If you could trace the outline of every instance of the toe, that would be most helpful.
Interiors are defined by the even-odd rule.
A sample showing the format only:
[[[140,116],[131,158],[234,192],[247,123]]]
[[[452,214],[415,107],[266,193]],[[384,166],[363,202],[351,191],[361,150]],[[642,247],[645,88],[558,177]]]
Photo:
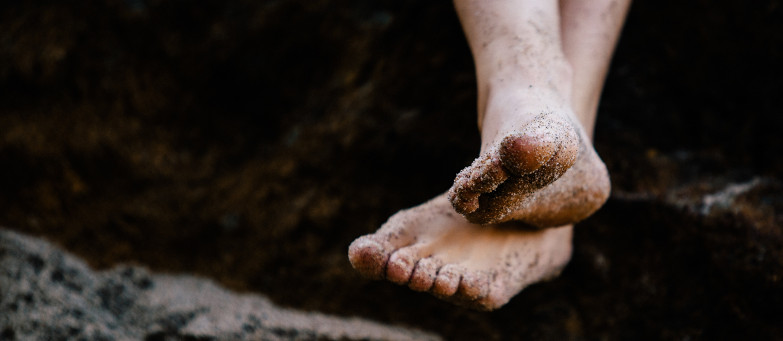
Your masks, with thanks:
[[[551,136],[555,138],[555,142],[552,146],[556,146],[556,151],[547,158],[542,167],[531,174],[542,187],[556,180],[575,164],[579,153],[579,137],[573,125],[563,120],[550,124],[553,126]]]
[[[386,273],[386,278],[391,282],[403,285],[408,283],[419,259],[419,247],[408,247],[400,249],[391,255],[387,264]]]
[[[506,304],[510,300],[511,296],[507,294],[503,291],[496,291],[490,290],[490,293],[486,296],[478,300],[474,304],[474,306],[480,309],[488,311],[494,310]]]
[[[453,264],[444,265],[439,272],[431,291],[434,295],[442,297],[452,297],[457,291],[461,276],[461,268]]]
[[[495,150],[486,153],[482,156],[474,161],[470,166],[464,169],[458,174],[452,187],[449,191],[449,199],[456,210],[462,214],[467,214],[477,210],[479,205],[478,198],[483,193],[488,193],[493,191],[509,177],[503,166],[497,151]]]
[[[569,124],[566,129],[564,129],[563,137],[560,138],[558,151],[547,166],[552,169],[551,173],[553,173],[554,177],[558,178],[574,165],[577,159],[580,149],[579,138],[574,128]]]
[[[376,240],[370,235],[366,235],[355,240],[349,247],[349,259],[353,267],[364,276],[373,279],[383,279],[387,261],[392,250]]]
[[[420,260],[417,264],[415,268],[408,284],[409,288],[415,291],[428,291],[433,287],[438,271],[443,263],[435,258],[429,257]]]
[[[546,186],[560,178],[567,171],[573,166],[577,158],[579,147],[576,143],[567,142],[560,145],[561,146],[552,158],[542,167],[536,171],[523,177],[524,181],[529,183],[530,190],[535,190]]]
[[[509,291],[506,282],[500,279],[501,275],[497,273],[488,276],[487,281],[487,291],[484,296],[473,302],[473,305],[477,308],[488,311],[496,309],[506,304],[510,299],[519,290],[513,291]]]
[[[500,147],[500,154],[504,167],[513,174],[519,176],[532,173],[545,166],[557,156],[557,162],[564,170],[568,168],[574,163],[579,147],[579,138],[573,124],[563,117],[549,113],[538,116],[531,122],[518,134],[513,134],[504,138]]]
[[[480,193],[465,190],[465,189],[460,190],[455,186],[449,191],[448,196],[450,201],[457,212],[463,214],[467,214],[471,213],[475,211],[479,208],[479,199]]]
[[[556,140],[556,136],[548,129],[536,126],[536,129],[530,130],[526,129],[525,133],[506,136],[501,143],[500,154],[503,165],[509,172],[518,176],[532,173],[549,161],[558,149],[558,144]]]
[[[487,296],[489,289],[489,277],[487,273],[482,271],[477,272],[470,272],[462,275],[457,294],[461,298],[468,301],[474,301]]]

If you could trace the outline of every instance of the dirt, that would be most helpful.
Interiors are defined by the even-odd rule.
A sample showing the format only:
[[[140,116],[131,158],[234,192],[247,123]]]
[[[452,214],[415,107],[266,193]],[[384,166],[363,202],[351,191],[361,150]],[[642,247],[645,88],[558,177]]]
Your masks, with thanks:
[[[783,202],[779,185],[783,171],[780,104],[783,17],[781,1],[747,3],[720,1],[634,3],[613,63],[596,125],[595,143],[612,176],[613,194],[605,208],[576,228],[574,259],[559,279],[529,288],[496,313],[469,311],[385,282],[365,281],[350,267],[345,253],[355,237],[374,230],[397,210],[418,204],[449,188],[455,174],[477,156],[480,142],[475,124],[475,82],[470,54],[451,3],[411,1],[207,1],[196,3],[128,0],[36,3],[11,1],[0,4],[0,224],[54,241],[100,268],[127,262],[145,265],[156,271],[207,276],[234,290],[265,293],[279,305],[409,325],[441,334],[448,339],[647,339],[782,338],[783,274]],[[768,180],[721,209],[703,215],[687,208],[726,185],[756,177]]]

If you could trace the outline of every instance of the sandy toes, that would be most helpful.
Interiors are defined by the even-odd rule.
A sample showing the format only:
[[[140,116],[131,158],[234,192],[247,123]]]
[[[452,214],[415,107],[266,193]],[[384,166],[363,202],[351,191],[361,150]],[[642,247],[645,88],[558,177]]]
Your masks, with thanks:
[[[512,223],[488,226],[473,225],[453,210],[445,195],[441,195],[424,204],[398,213],[391,217],[376,233],[364,236],[354,241],[349,248],[349,257],[354,268],[367,277],[375,279],[385,279],[418,291],[426,291],[440,298],[462,305],[484,310],[493,310],[507,303],[509,299],[530,284],[557,276],[568,261],[571,254],[572,225],[542,230],[524,230]]]

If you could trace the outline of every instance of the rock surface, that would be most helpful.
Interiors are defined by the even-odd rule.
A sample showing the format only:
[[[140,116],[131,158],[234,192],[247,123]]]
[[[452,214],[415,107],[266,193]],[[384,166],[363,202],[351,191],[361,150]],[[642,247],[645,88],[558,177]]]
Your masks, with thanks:
[[[278,307],[262,295],[232,293],[206,279],[183,275],[178,276],[154,274],[138,266],[121,266],[107,271],[95,272],[82,261],[43,241],[0,228],[0,340],[46,340],[69,339],[104,340],[322,340],[440,340],[437,336],[416,330],[388,326],[358,318],[343,318],[317,313],[309,313]]]

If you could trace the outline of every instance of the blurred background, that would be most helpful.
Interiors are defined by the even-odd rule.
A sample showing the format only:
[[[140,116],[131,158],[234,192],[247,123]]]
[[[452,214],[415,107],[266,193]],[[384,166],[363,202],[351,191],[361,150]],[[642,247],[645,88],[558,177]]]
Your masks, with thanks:
[[[55,242],[101,269],[124,262],[144,265],[158,272],[185,273],[208,277],[235,291],[263,293],[282,306],[411,326],[435,332],[449,339],[648,339],[783,338],[783,129],[783,3],[779,1],[639,1],[633,4],[608,79],[596,126],[596,148],[609,167],[614,190],[607,206],[576,228],[574,259],[559,279],[526,289],[501,310],[490,313],[469,311],[389,283],[363,280],[347,261],[347,247],[354,238],[373,231],[394,212],[420,203],[448,189],[455,174],[478,154],[479,138],[475,123],[475,78],[470,54],[451,1],[382,0],[373,2],[340,0],[204,1],[80,1],[0,1],[0,225]]]

